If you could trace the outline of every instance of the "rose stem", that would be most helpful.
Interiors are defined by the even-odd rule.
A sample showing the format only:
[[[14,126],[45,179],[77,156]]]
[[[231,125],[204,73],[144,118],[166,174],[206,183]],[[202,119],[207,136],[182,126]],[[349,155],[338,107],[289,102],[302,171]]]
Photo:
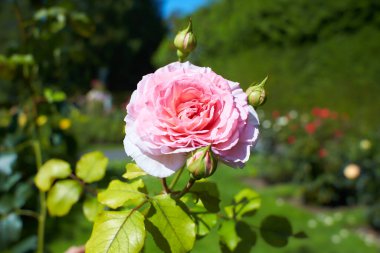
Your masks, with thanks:
[[[195,182],[196,180],[192,178],[190,178],[187,184],[183,190],[177,195],[175,197],[179,199],[180,198],[188,192]]]
[[[46,196],[44,192],[40,190],[39,193],[40,207],[40,211],[38,219],[38,234],[37,239],[38,237],[37,249],[37,253],[43,253],[44,243],[45,228],[46,214]],[[36,159],[36,165],[38,171],[42,166],[42,156],[41,151],[40,144],[38,140],[33,141],[33,147]]]
[[[184,170],[185,166],[181,167],[179,171],[177,173],[175,177],[171,183],[169,189],[174,189],[175,186],[178,181]]]
[[[85,191],[89,193],[95,197],[96,197],[98,193],[97,193],[96,189],[93,188],[88,185],[85,184],[85,182],[78,178],[75,174],[71,174],[69,177],[81,184],[81,185]]]
[[[171,193],[171,191],[168,187],[167,183],[166,178],[161,178],[161,182],[163,187],[164,192],[167,193]]]

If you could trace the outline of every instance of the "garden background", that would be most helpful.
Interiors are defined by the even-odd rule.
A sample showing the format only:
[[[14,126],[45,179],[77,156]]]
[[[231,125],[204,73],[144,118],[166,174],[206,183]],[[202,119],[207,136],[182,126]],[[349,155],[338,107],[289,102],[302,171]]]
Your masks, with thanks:
[[[6,0],[0,2],[0,246],[1,252],[33,252],[36,244],[36,221],[19,211],[36,207],[38,191],[33,184],[33,177],[36,173],[35,158],[27,141],[37,137],[41,143],[43,158],[63,158],[74,164],[80,155],[88,151],[101,150],[110,158],[107,173],[107,180],[124,171],[127,160],[122,147],[125,109],[129,96],[142,76],[177,59],[172,42],[176,31],[186,26],[190,15],[199,46],[190,57],[192,64],[207,66],[228,79],[240,82],[244,88],[269,76],[266,86],[269,101],[259,111],[261,122],[261,138],[249,162],[243,170],[234,170],[221,165],[212,180],[221,184],[222,203],[228,203],[236,192],[245,185],[261,193],[262,207],[251,223],[268,214],[275,214],[287,216],[295,230],[304,230],[309,238],[302,240],[290,240],[285,248],[266,245],[261,238],[252,239],[255,251],[264,252],[362,252],[378,252],[380,248],[380,119],[379,115],[380,73],[380,2],[375,0],[310,1],[306,0],[228,0],[210,1],[190,14],[176,12],[163,16],[164,1],[142,0],[99,1],[81,0]],[[90,235],[92,224],[85,220],[80,206],[76,204],[66,218],[49,217],[47,221],[47,252],[63,252],[72,245],[84,244]],[[217,235],[216,231],[196,244],[195,252],[220,252],[219,245],[209,246]],[[145,252],[160,252],[149,242]],[[191,6],[193,1],[182,1]]]

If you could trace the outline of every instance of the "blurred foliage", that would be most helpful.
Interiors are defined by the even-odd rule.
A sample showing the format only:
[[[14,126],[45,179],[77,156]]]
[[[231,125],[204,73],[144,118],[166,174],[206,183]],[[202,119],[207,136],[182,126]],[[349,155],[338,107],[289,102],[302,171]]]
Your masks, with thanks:
[[[379,136],[375,134],[365,133],[358,131],[346,115],[335,112],[326,108],[315,108],[311,111],[302,113],[294,110],[281,114],[276,110],[269,116],[260,111],[261,115],[263,131],[261,140],[258,145],[258,155],[253,162],[259,169],[259,175],[270,183],[291,182],[299,184],[302,188],[302,198],[305,203],[332,207],[346,205],[364,204],[370,206],[368,216],[369,222],[374,228],[379,229],[378,221],[380,217],[378,211],[380,184],[380,163]]]
[[[1,80],[2,93],[0,97],[0,104],[9,103],[13,104],[22,101],[22,95],[26,90],[25,84],[16,81],[12,71],[5,72],[10,65],[3,67],[4,58],[14,59],[16,53],[26,55],[33,59],[36,65],[34,71],[38,73],[41,85],[45,87],[59,87],[65,91],[73,92],[88,88],[91,79],[99,78],[108,83],[111,90],[133,90],[141,75],[153,71],[149,60],[165,32],[165,29],[158,14],[156,3],[151,0],[94,1],[62,0],[32,0],[22,1],[13,0],[0,2],[0,27],[2,28],[0,54],[0,75],[6,75],[6,80]]]
[[[270,100],[264,109],[268,110],[301,108],[306,110],[316,106],[331,108],[340,112],[349,112],[360,123],[357,127],[367,129],[377,129],[380,123],[377,110],[380,106],[380,102],[376,97],[380,90],[379,82],[380,78],[378,55],[380,54],[380,3],[376,0],[363,0],[359,1],[349,0],[333,1],[319,0],[315,1],[303,0],[261,0],[256,1],[244,0],[221,0],[192,14],[193,26],[200,46],[194,52],[191,60],[199,65],[210,66],[217,72],[232,80],[239,81],[244,88],[254,81],[262,80],[265,76],[269,76],[267,87]],[[155,56],[155,64],[160,65],[175,60],[171,34],[161,45]],[[185,25],[188,18],[180,19],[173,17],[170,24],[175,30]]]
[[[122,143],[124,136],[124,123],[123,119],[125,115],[125,112],[121,110],[114,110],[110,113],[101,115],[103,116],[99,118],[99,114],[85,113],[77,109],[73,109],[70,114],[70,119],[72,123],[71,132],[76,138],[78,142],[79,148],[82,150],[88,149],[91,145],[98,144]]]
[[[15,252],[29,252],[36,249],[36,239],[37,227],[44,226],[45,219],[44,208],[44,195],[38,199],[38,191],[33,185],[33,178],[42,162],[52,158],[65,160],[71,165],[77,160],[78,150],[77,140],[82,132],[74,128],[74,106],[69,100],[74,98],[66,96],[82,90],[99,74],[99,78],[109,82],[111,89],[128,88],[117,86],[132,83],[151,68],[149,61],[150,56],[159,42],[164,30],[153,1],[104,1],[100,2],[67,0],[46,1],[32,0],[18,1],[0,1],[0,22],[2,43],[0,47],[0,106],[5,109],[0,109],[0,177],[2,184],[0,191],[0,251]],[[72,179],[54,185],[47,198],[48,211],[54,215],[64,215],[79,198],[82,189]],[[100,126],[96,121],[85,126],[101,127],[102,132],[107,131],[107,138],[114,140],[122,135],[122,119],[119,114],[114,114],[120,124],[115,124],[114,132],[102,121]],[[54,165],[50,175],[37,181],[53,183],[60,168]],[[100,140],[106,136],[86,129]],[[62,194],[72,189],[78,190],[69,194]],[[136,24],[144,25],[147,29],[140,29]],[[82,139],[86,143],[90,141],[92,137]],[[108,136],[117,131],[116,137]],[[42,245],[39,240],[38,245],[40,252]]]

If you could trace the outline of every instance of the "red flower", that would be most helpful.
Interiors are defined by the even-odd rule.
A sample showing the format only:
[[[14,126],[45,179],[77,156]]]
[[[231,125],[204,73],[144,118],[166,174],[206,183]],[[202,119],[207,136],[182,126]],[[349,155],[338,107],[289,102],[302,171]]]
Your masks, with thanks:
[[[337,130],[334,132],[334,136],[335,138],[339,138],[343,136],[343,132],[341,130]]]
[[[322,108],[324,109],[320,109],[319,116],[320,118],[324,118],[324,119],[329,117],[330,115],[330,110],[326,108]]]
[[[338,118],[338,113],[336,112],[331,112],[330,118],[335,120],[336,119]]]
[[[287,139],[288,144],[292,144],[296,141],[296,137],[294,136],[289,136]]]
[[[323,148],[319,149],[319,150],[318,154],[320,158],[323,158],[327,156],[328,154],[327,150]]]
[[[315,107],[312,109],[312,113],[315,117],[319,117],[321,109],[317,107]]]
[[[314,134],[314,131],[315,133],[317,127],[315,123],[311,122],[312,123],[308,123],[305,127],[305,131],[309,134]]]
[[[273,119],[277,119],[280,115],[279,111],[273,111],[272,114]]]

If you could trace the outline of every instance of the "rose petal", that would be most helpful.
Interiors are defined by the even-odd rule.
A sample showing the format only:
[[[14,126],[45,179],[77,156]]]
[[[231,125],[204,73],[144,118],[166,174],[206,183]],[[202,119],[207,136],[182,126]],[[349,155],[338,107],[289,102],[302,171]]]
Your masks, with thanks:
[[[186,160],[186,156],[182,153],[178,154],[169,154],[156,156],[144,153],[129,139],[128,134],[124,139],[124,147],[125,151],[129,156],[133,157],[137,165],[146,172],[151,175],[162,178],[170,176],[183,166]]]

